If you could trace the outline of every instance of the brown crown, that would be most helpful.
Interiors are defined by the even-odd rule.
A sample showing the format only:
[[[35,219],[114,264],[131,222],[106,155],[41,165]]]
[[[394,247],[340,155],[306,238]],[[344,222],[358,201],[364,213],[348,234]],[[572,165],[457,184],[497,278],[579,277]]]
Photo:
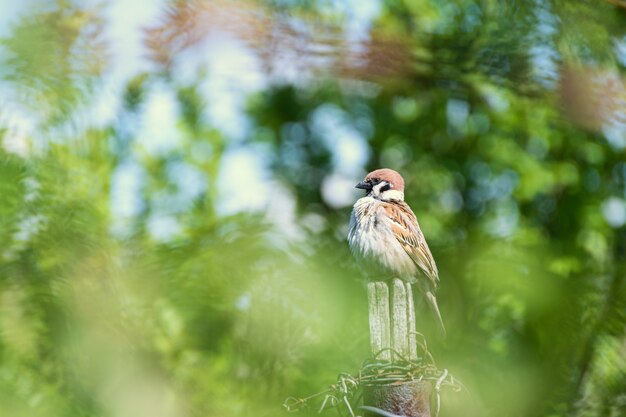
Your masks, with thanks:
[[[377,179],[386,181],[391,184],[393,189],[402,192],[404,191],[404,181],[401,175],[397,172],[390,169],[385,168],[381,169],[378,169],[369,173],[365,178],[365,181],[372,179]]]

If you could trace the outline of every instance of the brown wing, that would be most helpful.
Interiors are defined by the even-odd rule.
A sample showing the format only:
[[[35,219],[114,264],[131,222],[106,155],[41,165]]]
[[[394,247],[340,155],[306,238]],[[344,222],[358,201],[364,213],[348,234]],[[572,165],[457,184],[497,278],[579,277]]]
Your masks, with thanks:
[[[403,246],[406,252],[427,277],[429,278],[434,288],[436,288],[439,282],[438,271],[432,255],[414,214],[408,205],[404,202],[398,201],[396,201],[384,204],[384,208],[391,222],[393,232],[398,240]]]

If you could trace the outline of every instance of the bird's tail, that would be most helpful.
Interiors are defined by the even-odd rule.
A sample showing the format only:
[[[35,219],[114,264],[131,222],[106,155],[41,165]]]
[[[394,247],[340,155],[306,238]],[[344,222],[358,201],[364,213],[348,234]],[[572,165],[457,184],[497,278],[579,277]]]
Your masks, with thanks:
[[[440,328],[440,330],[444,339],[448,336],[440,313],[437,302],[436,298],[432,291],[428,290],[424,290],[424,294],[428,304],[431,310],[436,317]]]

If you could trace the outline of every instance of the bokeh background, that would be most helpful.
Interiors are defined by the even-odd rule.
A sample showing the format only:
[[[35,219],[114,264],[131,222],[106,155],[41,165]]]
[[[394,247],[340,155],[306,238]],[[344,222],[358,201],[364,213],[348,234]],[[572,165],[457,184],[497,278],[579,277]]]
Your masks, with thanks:
[[[282,416],[286,396],[304,397],[325,389],[342,372],[355,372],[369,355],[366,292],[345,240],[351,206],[361,193],[353,187],[368,170],[385,166],[401,171],[408,183],[406,197],[420,220],[441,272],[440,305],[450,335],[445,343],[437,338],[427,311],[419,324],[438,363],[464,382],[464,392],[443,391],[442,416],[626,416],[626,2],[619,0],[538,0],[519,2],[481,0],[71,1],[3,0],[0,11],[0,415],[15,417],[57,416],[168,417]],[[299,415],[317,415],[314,407]]]

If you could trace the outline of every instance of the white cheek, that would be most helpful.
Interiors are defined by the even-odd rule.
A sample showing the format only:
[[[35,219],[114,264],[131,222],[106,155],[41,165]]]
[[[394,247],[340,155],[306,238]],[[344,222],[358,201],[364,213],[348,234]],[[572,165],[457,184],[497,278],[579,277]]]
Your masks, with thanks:
[[[403,201],[404,199],[404,193],[396,190],[391,189],[382,193],[382,196],[384,200],[398,200]]]
[[[375,185],[372,189],[372,191],[373,195],[380,196],[381,194],[381,189],[388,184],[385,182],[380,182],[379,184]]]
[[[392,200],[404,200],[404,193],[400,191],[391,188],[385,191],[380,190],[387,185],[387,182],[381,182],[372,188],[372,196],[380,199],[385,201]]]

